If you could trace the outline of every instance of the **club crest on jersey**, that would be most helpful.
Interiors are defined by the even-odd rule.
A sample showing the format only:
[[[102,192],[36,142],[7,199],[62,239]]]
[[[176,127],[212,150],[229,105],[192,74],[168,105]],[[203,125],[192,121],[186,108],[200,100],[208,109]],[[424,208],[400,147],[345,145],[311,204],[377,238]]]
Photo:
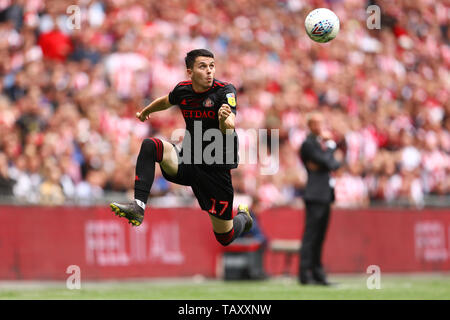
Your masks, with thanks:
[[[234,107],[235,105],[236,107],[236,102],[234,93],[229,93],[227,94],[226,95],[227,101],[229,105]]]
[[[203,103],[204,107],[212,107],[214,104],[214,102],[209,98],[207,98]]]

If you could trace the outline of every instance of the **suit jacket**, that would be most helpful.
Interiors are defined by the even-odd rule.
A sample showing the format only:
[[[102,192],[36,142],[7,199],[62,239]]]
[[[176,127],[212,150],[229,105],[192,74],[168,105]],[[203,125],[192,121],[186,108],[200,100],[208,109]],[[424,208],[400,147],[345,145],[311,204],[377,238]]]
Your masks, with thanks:
[[[307,184],[304,196],[305,201],[325,203],[330,203],[334,201],[334,187],[330,187],[330,172],[338,169],[341,165],[333,156],[335,149],[328,148],[324,149],[321,145],[318,137],[313,134],[309,134],[303,143],[300,149],[300,156],[307,170],[308,176]],[[319,167],[317,171],[308,169],[305,164],[309,161],[318,165]]]

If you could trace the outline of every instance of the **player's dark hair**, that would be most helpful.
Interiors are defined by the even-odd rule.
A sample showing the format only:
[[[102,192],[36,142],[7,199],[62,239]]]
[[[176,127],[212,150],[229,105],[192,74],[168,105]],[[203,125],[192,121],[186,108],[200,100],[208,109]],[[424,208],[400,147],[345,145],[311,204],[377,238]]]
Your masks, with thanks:
[[[214,58],[214,57],[213,53],[208,50],[204,49],[196,49],[187,53],[185,60],[186,68],[188,69],[192,69],[194,65],[194,63],[197,57],[201,56],[203,57],[207,57]]]

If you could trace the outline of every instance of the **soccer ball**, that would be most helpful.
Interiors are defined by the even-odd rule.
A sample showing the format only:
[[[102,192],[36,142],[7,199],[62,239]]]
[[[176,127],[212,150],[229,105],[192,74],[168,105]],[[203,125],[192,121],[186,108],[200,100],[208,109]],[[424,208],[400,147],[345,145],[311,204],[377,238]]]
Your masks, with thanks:
[[[310,12],[307,16],[305,20],[305,28],[308,35],[311,39],[317,42],[324,43],[328,42],[335,38],[338,33],[340,28],[340,24],[339,19],[334,12],[328,9],[324,8],[319,8]]]

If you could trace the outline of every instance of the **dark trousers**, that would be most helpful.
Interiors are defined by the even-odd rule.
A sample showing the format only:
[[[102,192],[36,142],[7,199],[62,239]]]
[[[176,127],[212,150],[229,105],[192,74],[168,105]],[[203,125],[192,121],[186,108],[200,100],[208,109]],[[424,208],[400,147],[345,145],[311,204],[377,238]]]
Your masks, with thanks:
[[[307,273],[311,272],[314,278],[320,278],[324,276],[321,259],[323,245],[329,221],[330,213],[330,203],[305,202],[306,209],[305,220],[305,225],[301,248],[300,251],[300,268],[299,277],[305,276]]]

